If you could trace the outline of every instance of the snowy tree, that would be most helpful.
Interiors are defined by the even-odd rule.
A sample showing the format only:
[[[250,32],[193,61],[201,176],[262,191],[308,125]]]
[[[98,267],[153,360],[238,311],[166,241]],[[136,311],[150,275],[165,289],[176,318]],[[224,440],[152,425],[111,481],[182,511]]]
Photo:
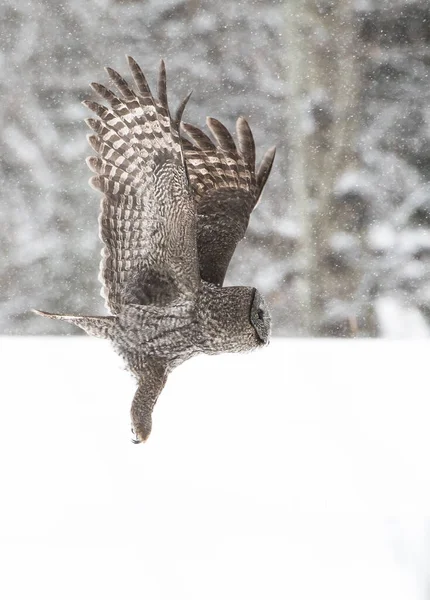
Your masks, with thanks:
[[[361,24],[363,79],[361,103],[364,116],[364,127],[361,133],[358,146],[361,165],[358,177],[359,194],[365,207],[366,228],[367,266],[361,287],[364,298],[375,305],[381,335],[429,335],[430,299],[430,98],[430,4],[425,0],[386,0],[382,2],[363,2],[359,4],[358,18]]]
[[[289,137],[291,143],[290,173],[293,196],[301,226],[301,247],[299,253],[299,271],[303,274],[302,293],[302,321],[307,332],[316,335],[353,335],[358,327],[367,334],[373,333],[373,323],[366,306],[355,303],[356,293],[363,276],[364,266],[359,259],[362,253],[361,240],[364,224],[360,214],[362,204],[340,184],[340,179],[357,168],[357,159],[355,137],[360,123],[358,101],[360,83],[357,53],[358,39],[352,2],[344,1],[332,2],[308,0],[304,2],[289,2],[286,21],[288,45],[287,49],[289,93]]]
[[[359,2],[309,0],[309,2],[287,2],[288,61],[288,129],[291,148],[289,167],[293,196],[301,229],[298,271],[301,287],[302,322],[306,332],[316,335],[428,335],[429,301],[429,159],[429,28],[430,8],[426,2],[413,1]]]

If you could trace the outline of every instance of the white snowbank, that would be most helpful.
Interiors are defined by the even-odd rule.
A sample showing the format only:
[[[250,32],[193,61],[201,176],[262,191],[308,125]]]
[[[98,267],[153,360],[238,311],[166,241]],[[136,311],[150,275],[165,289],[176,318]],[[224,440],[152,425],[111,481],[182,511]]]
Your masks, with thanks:
[[[0,447],[2,460],[0,508],[0,596],[8,600],[35,598],[70,600],[136,598],[150,600],[328,599],[333,600],[424,600],[428,575],[430,484],[430,415],[428,385],[429,341],[275,341],[267,350],[244,356],[201,357],[185,364],[172,374],[155,410],[153,433],[147,445],[135,446],[130,442],[129,409],[135,385],[107,343],[89,338],[16,338],[0,338],[1,375],[0,382]]]

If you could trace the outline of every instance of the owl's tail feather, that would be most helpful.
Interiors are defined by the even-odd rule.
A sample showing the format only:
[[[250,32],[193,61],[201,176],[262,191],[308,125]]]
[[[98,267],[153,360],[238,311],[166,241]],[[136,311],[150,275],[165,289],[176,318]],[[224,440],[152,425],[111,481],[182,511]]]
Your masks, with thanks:
[[[55,314],[33,309],[34,313],[41,316],[52,319],[62,320],[79,327],[85,331],[89,335],[106,339],[111,339],[116,325],[116,317],[112,316],[89,316],[69,315]]]
[[[152,426],[152,413],[158,398],[166,383],[168,371],[166,363],[160,360],[152,359],[146,359],[143,364],[135,365],[133,370],[138,379],[138,388],[135,394],[131,407],[132,429],[134,436],[133,443],[145,442],[148,438],[151,432]]]

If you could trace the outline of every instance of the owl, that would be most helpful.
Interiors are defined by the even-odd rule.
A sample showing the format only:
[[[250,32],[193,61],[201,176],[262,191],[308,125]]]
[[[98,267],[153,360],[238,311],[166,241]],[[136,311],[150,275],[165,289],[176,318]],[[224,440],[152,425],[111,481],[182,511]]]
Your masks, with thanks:
[[[254,141],[248,122],[241,116],[236,123],[237,145],[225,126],[216,119],[208,118],[207,123],[213,139],[196,127],[181,121],[190,94],[183,100],[173,115],[168,106],[165,64],[161,61],[158,80],[158,94],[152,94],[142,70],[132,58],[127,57],[135,87],[112,69],[106,69],[116,93],[96,82],[91,86],[108,106],[92,101],[83,102],[97,116],[86,121],[92,132],[87,139],[96,155],[88,158],[86,162],[95,175],[90,179],[91,186],[102,193],[99,230],[103,246],[99,277],[109,316],[87,316],[34,312],[45,317],[63,320],[81,328],[90,335],[108,339],[137,380],[137,389],[131,407],[133,442],[146,442],[151,431],[153,409],[171,371],[186,360],[201,353],[212,354],[249,351],[269,343],[271,324],[269,311],[263,296],[254,287],[223,287],[226,271],[237,244],[244,236],[250,216],[260,197],[271,170],[276,148],[269,149],[256,170]]]

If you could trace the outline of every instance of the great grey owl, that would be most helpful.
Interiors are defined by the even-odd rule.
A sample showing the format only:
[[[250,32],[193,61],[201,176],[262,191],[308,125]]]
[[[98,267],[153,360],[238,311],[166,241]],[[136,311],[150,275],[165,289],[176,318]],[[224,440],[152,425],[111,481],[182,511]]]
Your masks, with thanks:
[[[268,149],[256,171],[254,140],[246,119],[239,117],[236,127],[238,148],[227,129],[217,120],[208,117],[207,123],[215,142],[198,128],[180,121],[189,96],[181,103],[173,118],[168,107],[165,65],[161,62],[158,83],[158,98],[154,97],[138,64],[129,56],[128,61],[137,92],[116,71],[107,69],[110,79],[118,90],[116,94],[100,84],[93,83],[91,88],[109,104],[109,108],[90,100],[83,103],[99,117],[87,119],[87,123],[94,133],[87,138],[97,155],[87,158],[88,167],[97,174],[90,179],[91,186],[103,193],[99,222],[101,239],[104,245],[100,270],[102,292],[111,316],[73,316],[35,311],[42,316],[63,320],[78,326],[91,335],[109,339],[137,380],[138,386],[130,409],[135,443],[146,441],[151,431],[153,408],[170,372],[179,364],[200,353],[212,354],[247,351],[267,344],[270,336],[270,315],[262,295],[253,287],[222,287],[227,268],[237,244],[244,236],[251,213],[259,199],[273,164],[275,148]]]

